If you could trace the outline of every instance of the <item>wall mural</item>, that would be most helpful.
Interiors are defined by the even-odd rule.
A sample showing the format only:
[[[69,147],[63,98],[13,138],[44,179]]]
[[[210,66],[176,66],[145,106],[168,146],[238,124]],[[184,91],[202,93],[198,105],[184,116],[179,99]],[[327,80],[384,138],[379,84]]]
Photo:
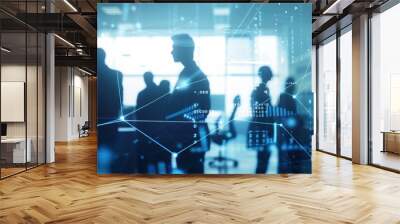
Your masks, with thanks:
[[[311,138],[313,134],[313,95],[311,88],[311,4],[220,3],[116,3],[112,4],[98,4],[98,68],[98,174],[123,173],[162,174],[242,174],[311,173]]]

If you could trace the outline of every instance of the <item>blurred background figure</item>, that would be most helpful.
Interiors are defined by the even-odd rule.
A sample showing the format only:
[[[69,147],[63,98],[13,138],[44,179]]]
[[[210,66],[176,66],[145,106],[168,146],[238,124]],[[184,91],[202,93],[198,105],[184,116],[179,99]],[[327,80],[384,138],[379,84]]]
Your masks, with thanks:
[[[166,94],[170,92],[170,82],[167,80],[162,80],[159,85],[160,92],[162,95]]]
[[[293,153],[293,147],[297,144],[294,140],[291,135],[293,135],[296,130],[299,130],[300,126],[299,119],[300,118],[295,116],[297,111],[297,104],[295,98],[296,91],[297,87],[295,81],[293,77],[286,78],[284,91],[280,94],[277,106],[287,111],[292,116],[286,117],[282,117],[280,121],[284,126],[289,133],[282,131],[279,133],[278,156],[278,172],[288,173],[292,173],[291,166],[291,158],[294,154]]]
[[[292,76],[286,79],[284,92],[279,95],[278,107],[287,112],[291,116],[283,117],[281,118],[280,123],[282,123],[286,130],[279,133],[278,142],[279,142],[278,147],[279,160],[278,171],[280,173],[311,173],[311,163],[309,163],[310,155],[307,150],[310,146],[307,144],[312,140],[308,137],[312,135],[305,125],[304,116],[297,115],[297,105],[298,105],[296,93],[297,89],[297,85],[295,80]]]
[[[293,112],[294,115],[297,111],[296,103],[296,99],[295,101],[297,87],[296,86],[295,79],[292,77],[288,77],[285,83],[285,87],[284,92],[280,94],[278,102],[278,107],[283,108],[284,108],[288,111]]]
[[[119,118],[122,114],[122,107],[123,109],[122,101],[123,97],[122,78],[122,74],[120,71],[114,70],[108,67],[105,62],[106,58],[106,54],[104,50],[98,47],[97,52],[97,69],[100,74],[98,78],[98,88],[101,90],[108,90],[106,91],[99,91],[98,96],[101,100],[99,103],[98,117],[102,120],[111,120]]]
[[[125,125],[120,123],[114,123],[101,126],[98,130],[98,145],[99,150],[98,155],[98,167],[99,173],[122,173],[133,172],[135,169],[134,155],[129,145],[130,136],[123,135],[118,132],[118,128]],[[122,101],[123,97],[122,73],[119,71],[111,69],[106,63],[106,54],[104,50],[98,47],[97,52],[98,90],[98,98],[101,99],[98,103],[98,124],[103,124],[120,118],[123,114],[123,105]]]
[[[168,141],[166,132],[168,132],[168,124],[164,123],[166,115],[169,110],[170,90],[170,82],[167,80],[162,80],[158,86],[159,90],[159,94],[160,96],[156,103],[157,107],[157,110],[161,113],[160,122],[152,123],[157,125],[157,136],[159,137],[161,144],[162,144]],[[157,173],[162,174],[168,174],[172,173],[172,169],[171,158],[172,157],[171,153],[163,149],[159,148],[159,149],[156,153],[155,158],[157,166]]]
[[[152,123],[152,121],[162,120],[162,114],[158,107],[158,103],[153,103],[156,99],[160,97],[160,91],[159,87],[155,84],[154,79],[154,74],[150,72],[146,72],[142,75],[146,86],[143,90],[138,93],[137,99],[136,120],[138,120],[136,126],[139,130],[145,134],[140,133],[138,138],[139,142],[138,150],[138,162],[139,164],[138,169],[140,173],[157,173],[157,161],[156,156],[158,150],[162,150],[154,143],[154,139],[156,142],[159,138],[159,133],[158,134],[159,123]],[[150,139],[146,136],[152,136],[153,139]]]

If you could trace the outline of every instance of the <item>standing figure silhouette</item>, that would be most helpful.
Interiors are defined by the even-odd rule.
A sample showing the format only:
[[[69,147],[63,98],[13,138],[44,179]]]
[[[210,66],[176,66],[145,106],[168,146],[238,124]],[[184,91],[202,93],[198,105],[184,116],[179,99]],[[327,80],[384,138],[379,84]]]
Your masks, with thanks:
[[[123,97],[122,74],[121,72],[110,68],[106,65],[106,53],[103,49],[99,48],[97,50],[97,70],[98,74],[97,78],[98,100],[98,124],[100,124],[97,131],[98,137],[98,173],[123,173],[132,172],[135,168],[135,164],[131,162],[134,160],[134,156],[129,147],[126,147],[126,143],[130,140],[125,136],[118,133],[118,128],[123,125],[120,123],[113,123],[105,125],[100,125],[120,118],[123,113],[123,105],[122,101]],[[108,156],[112,153],[112,157]]]
[[[249,135],[258,136],[262,137],[261,143],[250,147],[256,148],[257,152],[257,162],[256,173],[265,173],[268,168],[268,164],[270,156],[270,148],[271,144],[266,143],[266,139],[270,139],[273,138],[273,128],[272,124],[274,119],[267,112],[272,105],[271,102],[271,98],[269,89],[267,86],[268,82],[272,79],[273,75],[271,70],[269,66],[261,66],[258,71],[258,75],[261,79],[261,83],[252,91],[251,96],[251,102],[250,102],[252,114],[252,121],[249,125]],[[253,140],[255,139],[248,139],[248,143]]]
[[[204,160],[205,152],[209,150],[210,144],[208,124],[205,121],[208,115],[210,108],[210,89],[209,82],[207,77],[198,66],[194,60],[194,56],[195,45],[191,36],[187,34],[177,34],[172,37],[173,45],[173,49],[171,53],[175,62],[181,63],[184,67],[180,73],[177,82],[170,99],[169,109],[170,114],[169,119],[182,122],[173,124],[170,130],[174,130],[174,136],[171,136],[171,148],[177,152],[177,167],[185,173],[204,173]]]

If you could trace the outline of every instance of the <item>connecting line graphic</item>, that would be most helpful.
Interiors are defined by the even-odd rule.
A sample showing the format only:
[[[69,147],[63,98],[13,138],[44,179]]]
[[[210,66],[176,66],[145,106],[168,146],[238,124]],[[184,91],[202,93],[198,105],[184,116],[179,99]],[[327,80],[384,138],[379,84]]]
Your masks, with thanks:
[[[243,33],[236,36],[241,37],[246,35],[250,33],[252,33],[253,29],[252,29],[248,27],[252,24],[251,23],[255,22],[251,19],[250,19],[244,29],[241,29],[245,32],[241,32]],[[263,6],[263,4],[262,5],[261,3],[259,7],[255,9],[254,15],[256,15],[256,13],[260,12],[260,11]]]
[[[188,149],[199,142],[200,142],[204,139],[208,137],[209,135],[213,134],[219,130],[214,130],[216,131],[211,132],[208,134],[204,136],[198,140],[188,146],[183,149],[177,152],[179,153],[176,154],[179,154]],[[222,125],[222,129],[223,128],[227,125],[234,121],[235,120],[231,120]]]
[[[309,157],[310,159],[311,157],[311,156],[302,144],[287,130],[283,124],[280,123],[277,125],[287,132],[290,135],[301,148]],[[240,120],[236,120],[239,121],[254,123],[270,125],[274,125],[274,123],[260,122],[252,121]]]
[[[185,151],[191,147],[209,136],[209,135],[213,134],[218,130],[215,130],[204,136],[198,140],[186,147],[176,153],[166,147],[150,136],[130,123],[128,122],[148,122],[169,123],[193,123],[193,121],[173,121],[151,120],[129,120],[123,121],[119,120],[116,120],[108,122],[101,124],[97,126],[102,126],[111,124],[116,123],[125,123],[131,127],[135,129],[153,142],[168,152],[172,154],[177,155]],[[311,158],[311,156],[302,144],[286,129],[284,125],[279,123],[277,126],[281,127],[284,131],[290,135],[306,154]],[[223,128],[231,123],[231,122],[236,121],[253,123],[269,125],[275,125],[276,123],[261,122],[245,120],[238,120],[234,119],[236,120],[231,120],[222,125],[221,128]],[[194,122],[198,124],[201,123],[208,123],[206,122]]]
[[[175,153],[141,130],[128,122],[144,122],[175,123],[193,123],[193,121],[173,121],[151,120],[125,120],[120,118],[96,125],[99,127],[109,125],[117,123],[125,123],[139,132],[166,151],[175,156],[185,151],[194,145],[206,138],[210,135],[215,133],[217,130],[208,134],[186,147],[176,153]],[[122,97],[120,92],[121,88],[118,80],[119,99],[121,103],[121,114],[123,118],[130,115],[135,113],[140,110],[160,100],[171,93],[167,93],[146,104],[139,108],[124,115],[122,107]],[[303,150],[310,158],[311,156],[304,147],[282,124],[277,124],[290,135]],[[234,121],[240,121],[244,122],[257,123],[269,125],[274,125],[274,123],[260,122],[251,121],[245,120],[231,120],[226,123],[222,125],[222,128]],[[187,85],[182,87],[178,87],[175,89],[185,88],[191,85],[208,79],[207,78],[199,80],[187,84]],[[299,82],[304,78],[309,75],[308,72],[309,68],[308,67],[305,75],[304,75],[294,83],[292,85],[294,85]],[[244,19],[238,27],[238,29],[247,18],[246,18],[255,4],[253,4],[251,9],[248,12]],[[194,122],[197,123],[208,123],[206,122]],[[286,90],[291,84],[284,89]],[[264,103],[268,101],[263,102]],[[117,77],[119,80],[118,76]]]
[[[250,10],[249,8],[246,14],[243,18],[239,24],[236,28],[236,29],[233,30],[232,35],[233,36],[235,36],[240,28],[247,19],[247,18],[250,14],[250,11],[251,13],[253,9],[256,4],[254,3],[253,3],[250,8]]]
[[[153,100],[139,108],[138,108],[135,110],[123,115],[124,117],[134,114],[138,111],[144,108],[149,106],[154,103],[160,100],[168,95],[173,94],[171,93],[166,93],[161,96]],[[187,84],[187,87],[199,82],[201,82],[207,80],[207,78],[203,78],[205,79],[198,80]],[[183,87],[177,87],[176,89],[185,88]]]
[[[173,154],[173,152],[163,145],[161,144],[150,136],[145,133],[133,125],[126,121],[123,122],[127,124],[133,128],[134,128],[139,132],[152,141],[170,153]]]
[[[189,121],[183,121],[167,120],[168,121],[164,120],[127,120],[125,121],[131,122],[135,122],[152,123],[182,123],[199,124],[207,124],[210,122],[201,121],[197,121],[195,122],[187,120]]]
[[[312,74],[308,73],[310,69],[311,65],[310,64],[307,68],[307,70],[306,70],[304,75],[300,77],[297,81],[291,84],[284,88],[284,90],[285,90],[290,87],[294,85],[296,85],[306,77],[310,76]]]
[[[97,127],[109,125],[117,123],[122,123],[126,121],[129,122],[134,122],[151,123],[187,123],[194,124],[192,123],[201,124],[207,124],[210,122],[201,121],[197,121],[195,122],[191,121],[187,120],[189,121],[170,120],[166,121],[167,120],[126,120],[117,119],[113,120],[96,125],[99,126]]]
[[[141,107],[140,107],[135,110],[128,113],[122,116],[125,116],[123,117],[131,115],[144,108],[160,100],[170,94],[172,93],[167,93],[165,94],[164,94],[161,96],[153,100],[146,104]]]
[[[187,88],[187,87],[196,83],[204,81],[208,79],[209,78],[205,78],[203,79],[202,79],[188,83],[187,86],[179,87],[180,86],[176,87],[176,89]],[[199,72],[194,73],[190,76],[191,78],[194,74],[198,74],[201,72],[197,71]]]
[[[308,74],[309,69],[311,66],[309,65],[304,75],[301,77],[295,82],[287,86],[283,89],[283,92],[290,87],[297,84],[304,79],[304,78],[309,76],[311,74]],[[268,99],[260,103],[261,104],[267,103],[267,102],[271,100],[271,98]]]
[[[198,140],[188,146],[177,152],[176,153],[172,152],[173,151],[169,149],[150,136],[145,133],[141,130],[139,129],[135,126],[131,124],[127,121],[122,121],[127,124],[131,127],[136,129],[139,132],[156,144],[160,146],[162,148],[167,151],[171,154],[173,154],[176,156],[185,151],[194,145],[206,138],[210,135],[215,133],[218,130],[211,132],[205,136],[204,136]],[[232,120],[222,125],[222,128],[229,124],[230,123],[234,121]],[[194,122],[189,122],[192,123]]]
[[[283,126],[279,126],[284,130],[290,135],[303,150],[309,157],[310,159],[311,157],[311,156],[301,143],[299,143],[297,139],[282,125]]]
[[[119,79],[119,75],[117,71],[116,77],[117,75],[117,79],[118,93],[119,97],[121,114],[123,114],[123,103],[121,93],[121,88],[119,84],[120,83]]]
[[[250,24],[255,21],[251,19],[248,20],[248,17],[253,10],[254,6],[256,6],[256,3],[253,3],[251,7],[248,10],[245,16],[241,21],[238,26],[234,29],[231,35],[232,36],[237,36],[239,37],[244,36],[249,33],[252,33],[253,29],[249,29]],[[258,4],[260,5],[256,8],[254,14],[253,12],[251,17],[253,17],[258,11],[259,13],[262,7],[263,9],[263,5],[262,4]],[[242,34],[236,35],[240,30],[244,32],[240,33]],[[241,28],[242,26],[243,24],[245,28]],[[247,19],[247,23],[245,24],[244,24],[246,21]]]
[[[110,125],[111,124],[123,122],[123,121],[120,120],[120,119],[117,119],[110,121],[100,124],[97,125],[98,127],[103,126]]]
[[[313,115],[309,110],[300,100],[296,99],[298,101],[296,102],[300,102],[299,103],[307,112],[310,116],[314,116]]]
[[[312,114],[308,109],[302,102],[292,95],[287,93],[283,93],[290,96],[292,96],[292,98],[296,100],[306,111],[310,116],[314,116]]]

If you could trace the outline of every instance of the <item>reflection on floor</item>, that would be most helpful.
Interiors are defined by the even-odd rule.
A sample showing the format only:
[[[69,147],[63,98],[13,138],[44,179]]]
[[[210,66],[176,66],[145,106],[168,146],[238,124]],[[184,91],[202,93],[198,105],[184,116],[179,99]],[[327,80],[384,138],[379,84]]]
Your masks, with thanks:
[[[1,177],[3,178],[14,174],[25,170],[25,167],[21,168],[17,167],[19,168],[1,168]]]
[[[25,164],[10,164],[8,165],[2,164],[4,167],[1,168],[0,172],[1,174],[1,178],[4,178],[18,173],[37,166],[37,164],[35,163],[28,163],[25,167]]]
[[[400,155],[398,154],[393,153],[389,152],[383,152],[376,150],[375,149],[373,156],[373,164],[374,164],[386,167],[400,171]]]

